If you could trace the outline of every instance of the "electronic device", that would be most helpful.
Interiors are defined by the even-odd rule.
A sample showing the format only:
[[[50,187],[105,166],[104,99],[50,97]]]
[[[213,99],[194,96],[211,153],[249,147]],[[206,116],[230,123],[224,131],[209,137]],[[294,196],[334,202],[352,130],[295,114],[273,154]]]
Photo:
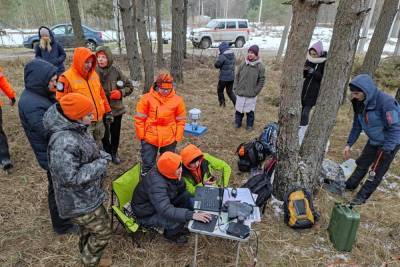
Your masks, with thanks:
[[[229,201],[226,203],[228,208],[228,218],[229,220],[234,219],[240,217],[247,218],[253,211],[253,207],[250,205],[249,204],[236,201]]]
[[[221,192],[223,189],[215,187],[197,187],[196,189],[194,201],[194,209],[199,210],[210,211],[219,212],[221,208],[222,201],[223,195]]]
[[[238,197],[237,196],[237,189],[236,188],[232,188],[231,191],[231,196],[234,198]]]
[[[202,231],[211,232],[213,232],[215,228],[216,224],[218,220],[218,216],[213,214],[210,214],[212,217],[211,221],[207,222],[209,223],[205,223],[198,221],[193,221],[192,227],[190,228]]]
[[[245,225],[242,223],[231,222],[228,227],[226,231],[227,234],[243,239],[247,238],[250,234],[250,230],[249,226]]]

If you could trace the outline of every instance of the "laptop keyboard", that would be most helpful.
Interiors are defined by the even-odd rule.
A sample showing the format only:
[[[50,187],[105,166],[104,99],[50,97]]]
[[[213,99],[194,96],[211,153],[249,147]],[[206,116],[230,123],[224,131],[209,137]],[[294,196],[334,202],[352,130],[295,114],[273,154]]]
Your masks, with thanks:
[[[220,206],[220,202],[219,200],[209,199],[205,199],[201,201],[201,208],[199,209],[206,210],[219,210]]]
[[[201,230],[199,231],[213,232],[215,228],[218,218],[218,216],[213,214],[211,214],[212,218],[211,222],[205,223],[198,221],[194,221],[192,225],[192,229]]]

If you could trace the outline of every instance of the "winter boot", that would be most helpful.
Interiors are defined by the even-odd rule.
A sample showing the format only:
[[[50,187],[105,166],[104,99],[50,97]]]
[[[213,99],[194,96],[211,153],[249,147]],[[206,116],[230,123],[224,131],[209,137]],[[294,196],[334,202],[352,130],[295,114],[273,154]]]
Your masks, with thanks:
[[[368,178],[363,185],[360,190],[353,199],[352,202],[355,205],[359,205],[365,203],[376,189],[378,187],[379,183],[374,179],[372,177],[370,178]],[[372,181],[371,178],[373,179]]]
[[[255,114],[254,116],[254,111],[249,111],[251,112],[247,113],[246,120],[246,130],[250,130],[249,131],[253,130],[254,120]]]
[[[346,190],[352,191],[357,188],[360,183],[366,174],[368,170],[366,169],[362,169],[357,166],[356,168],[350,177],[346,182]]]
[[[244,116],[244,113],[241,113],[237,111],[235,113],[235,128],[240,128],[242,125],[242,120]]]
[[[119,158],[118,154],[112,154],[112,161],[115,165],[119,165],[121,163],[121,159]]]

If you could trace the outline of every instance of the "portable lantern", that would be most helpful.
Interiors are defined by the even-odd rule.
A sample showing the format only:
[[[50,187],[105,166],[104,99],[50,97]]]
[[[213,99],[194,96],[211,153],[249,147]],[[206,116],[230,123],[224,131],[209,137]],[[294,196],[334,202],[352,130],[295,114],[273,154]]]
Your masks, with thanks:
[[[207,130],[207,127],[206,127],[199,125],[199,121],[201,116],[201,110],[196,108],[194,108],[189,110],[189,120],[190,122],[185,124],[185,134],[188,134],[196,136],[200,136],[204,134]]]

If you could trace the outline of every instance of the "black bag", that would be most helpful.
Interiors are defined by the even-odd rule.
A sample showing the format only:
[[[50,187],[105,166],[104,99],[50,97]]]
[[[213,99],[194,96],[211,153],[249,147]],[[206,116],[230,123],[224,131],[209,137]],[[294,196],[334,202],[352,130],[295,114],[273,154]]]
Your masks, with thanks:
[[[260,163],[264,161],[266,157],[266,155],[264,152],[264,147],[262,143],[256,139],[248,143],[241,143],[238,147],[236,152],[239,157],[238,163],[238,167],[241,172],[248,172],[253,168],[257,167],[261,164]]]

